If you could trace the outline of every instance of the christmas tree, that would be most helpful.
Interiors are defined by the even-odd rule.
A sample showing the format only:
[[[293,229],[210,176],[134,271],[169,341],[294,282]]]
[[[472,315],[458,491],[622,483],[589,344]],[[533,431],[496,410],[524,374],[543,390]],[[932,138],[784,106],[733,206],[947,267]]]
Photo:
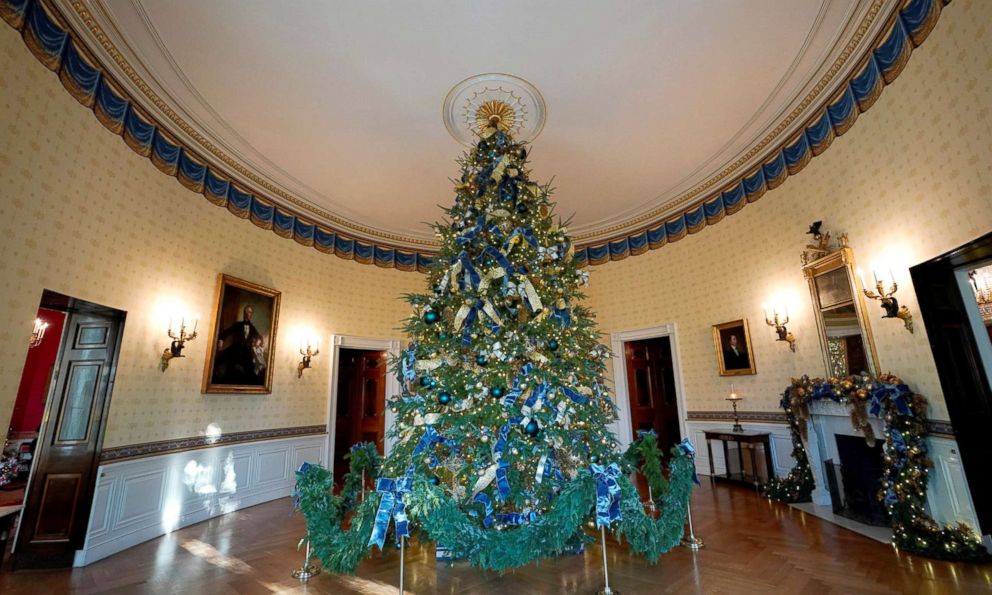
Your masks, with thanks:
[[[396,443],[381,469],[374,496],[355,508],[348,532],[339,528],[354,498],[327,496],[328,473],[320,469],[303,469],[298,488],[312,543],[326,567],[350,572],[373,544],[382,547],[391,526],[398,540],[413,531],[481,567],[503,569],[567,551],[585,540],[587,523],[617,528],[636,550],[653,559],[679,542],[693,474],[688,443],[674,454],[669,482],[664,481],[656,457],[655,436],[647,435],[622,457],[609,426],[617,416],[604,378],[609,352],[601,343],[591,313],[578,302],[589,275],[577,267],[565,224],[554,217],[550,188],[529,180],[526,145],[515,142],[496,116],[484,123],[477,146],[460,160],[461,178],[455,182],[455,205],[445,210],[447,220],[434,226],[441,246],[428,277],[429,293],[406,295],[414,311],[404,326],[411,342],[393,366],[404,388],[389,404],[397,418],[389,433]],[[661,519],[649,518],[627,476],[638,464],[644,469],[663,512]]]

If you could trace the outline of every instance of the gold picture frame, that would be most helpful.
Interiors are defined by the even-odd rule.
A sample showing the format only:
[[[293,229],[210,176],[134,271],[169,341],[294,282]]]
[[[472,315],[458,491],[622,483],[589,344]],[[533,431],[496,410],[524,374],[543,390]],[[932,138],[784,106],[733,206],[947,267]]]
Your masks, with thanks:
[[[743,318],[723,323],[712,326],[712,330],[714,343],[720,376],[729,376],[752,375],[756,374],[756,364],[747,319]],[[743,336],[743,341],[740,340],[739,336]]]
[[[224,274],[219,274],[216,292],[216,305],[212,319],[202,384],[202,392],[216,394],[271,394],[273,368],[281,293],[276,290]]]

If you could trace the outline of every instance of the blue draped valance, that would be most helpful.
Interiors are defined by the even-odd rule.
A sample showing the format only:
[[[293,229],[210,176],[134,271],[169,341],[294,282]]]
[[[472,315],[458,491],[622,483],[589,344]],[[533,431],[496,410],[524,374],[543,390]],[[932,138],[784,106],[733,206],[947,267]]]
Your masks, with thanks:
[[[677,215],[667,215],[663,220],[618,238],[610,238],[594,245],[585,245],[576,250],[577,261],[582,265],[595,265],[637,254],[632,239],[646,237],[648,249],[656,249],[682,238],[737,212],[747,204],[756,201],[768,190],[773,189],[804,168],[812,158],[826,150],[835,138],[847,132],[857,119],[858,115],[872,106],[885,86],[893,81],[904,68],[914,48],[924,41],[935,25],[946,0],[908,0],[893,16],[871,50],[854,70],[852,75],[799,131],[769,153],[760,166],[701,199]]]

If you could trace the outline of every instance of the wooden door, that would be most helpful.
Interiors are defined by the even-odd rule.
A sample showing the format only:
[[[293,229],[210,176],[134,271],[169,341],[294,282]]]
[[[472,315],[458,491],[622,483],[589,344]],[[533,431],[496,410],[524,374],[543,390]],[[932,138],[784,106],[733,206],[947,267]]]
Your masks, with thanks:
[[[21,519],[13,560],[14,568],[45,568],[71,566],[75,550],[83,547],[98,464],[98,455],[102,446],[104,422],[116,370],[116,361],[124,313],[116,312],[81,311],[74,308],[69,315],[39,437],[38,449]]]
[[[992,233],[964,247],[910,269],[922,317],[936,365],[939,378],[982,533],[992,532],[992,483],[988,471],[989,462],[992,458],[992,444],[988,439],[989,429],[992,425],[992,394],[975,335],[965,308],[964,299],[974,299],[973,295],[962,296],[954,270],[992,257]]]
[[[655,429],[659,438],[659,446],[665,453],[681,440],[678,409],[670,340],[667,336],[653,339],[625,343],[625,355],[632,428],[636,438],[637,431]]]
[[[347,469],[347,462],[344,457],[353,445],[359,442],[374,442],[380,453],[384,452],[384,437],[385,393],[387,361],[385,352],[341,349],[339,359],[337,397],[338,401],[335,434],[334,472],[336,481],[340,481]]]

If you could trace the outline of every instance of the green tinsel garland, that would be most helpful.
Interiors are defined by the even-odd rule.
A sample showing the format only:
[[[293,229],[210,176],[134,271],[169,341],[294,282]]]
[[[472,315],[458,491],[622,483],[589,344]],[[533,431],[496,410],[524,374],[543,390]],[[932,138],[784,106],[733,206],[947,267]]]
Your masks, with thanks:
[[[867,420],[869,403],[876,407],[885,423],[884,471],[878,498],[884,502],[892,523],[894,544],[901,550],[933,558],[958,561],[985,562],[991,558],[978,536],[964,523],[943,527],[926,512],[926,496],[929,469],[933,463],[927,456],[926,433],[927,400],[922,396],[911,392],[901,379],[892,375],[882,375],[875,378],[865,375],[856,375],[843,379],[811,379],[807,376],[797,379],[784,392],[781,404],[787,415],[793,442],[793,454],[797,464],[785,479],[769,481],[764,490],[770,499],[783,502],[809,501],[814,484],[809,462],[803,443],[805,425],[809,415],[809,403],[815,400],[828,398],[849,405],[853,427],[863,431],[870,442],[874,444],[874,434]]]
[[[486,530],[440,487],[419,475],[414,476],[413,488],[404,498],[412,532],[423,540],[446,544],[454,557],[464,559],[475,566],[499,571],[528,564],[541,558],[559,555],[572,547],[577,539],[584,539],[584,523],[591,516],[596,500],[596,482],[587,470],[582,470],[577,477],[563,486],[550,512],[523,526],[502,530]],[[304,515],[312,548],[326,569],[338,573],[352,573],[370,549],[368,544],[381,494],[371,492],[365,501],[354,507],[348,530],[341,527],[350,511],[344,503],[356,501],[354,494],[332,495],[331,490],[333,481],[330,472],[319,466],[310,466],[297,473],[297,491],[300,509]],[[693,459],[680,450],[674,449],[667,489],[659,485],[657,496],[663,514],[656,520],[645,514],[638,492],[625,475],[620,477],[622,519],[615,528],[618,537],[625,536],[633,550],[653,562],[663,553],[678,545],[682,537],[688,500],[691,494],[694,471]],[[643,448],[639,441],[631,448]]]
[[[648,432],[639,432],[638,438],[632,443],[625,454],[625,461],[632,468],[638,469],[647,481],[651,488],[652,495],[656,503],[668,491],[668,481],[665,477],[662,470],[662,452],[657,443],[657,435],[653,430]]]

